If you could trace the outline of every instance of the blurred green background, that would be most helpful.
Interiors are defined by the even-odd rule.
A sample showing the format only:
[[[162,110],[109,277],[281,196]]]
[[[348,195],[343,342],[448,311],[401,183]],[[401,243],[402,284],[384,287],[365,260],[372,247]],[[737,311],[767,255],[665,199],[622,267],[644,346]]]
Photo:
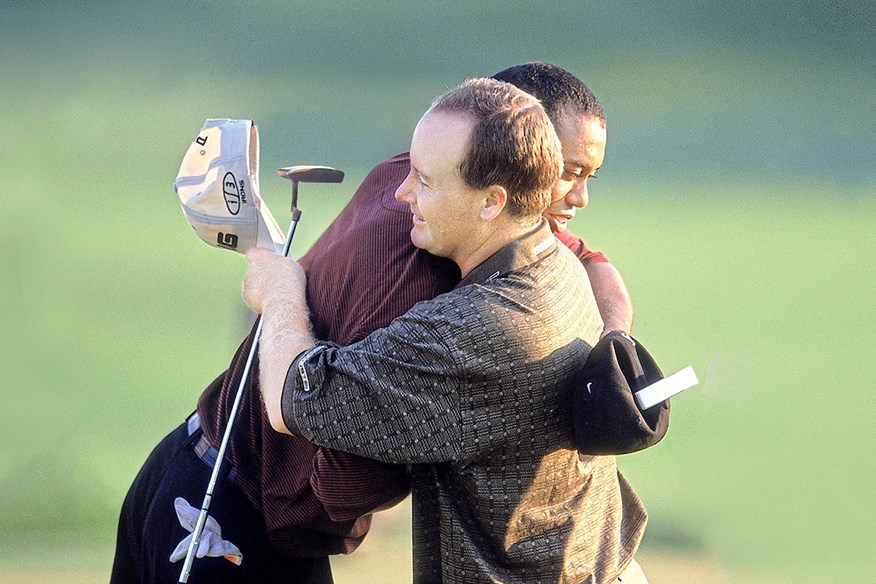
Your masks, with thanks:
[[[171,185],[187,146],[208,117],[252,118],[261,128],[262,195],[285,229],[289,187],[273,170],[291,164],[328,164],[348,171],[344,185],[301,187],[302,220],[292,252],[299,256],[340,210],[371,165],[407,148],[411,131],[432,97],[464,79],[532,60],[552,61],[578,74],[598,95],[610,118],[606,163],[574,228],[592,247],[605,251],[626,278],[636,305],[635,332],[668,373],[692,363],[702,383],[674,399],[671,430],[660,446],[619,460],[652,514],[642,553],[653,582],[871,582],[873,572],[876,384],[874,299],[876,295],[876,5],[870,0],[752,2],[454,1],[218,1],[130,3],[5,1],[0,20],[0,394],[0,582],[107,581],[117,516],[125,491],[152,447],[191,411],[202,388],[227,365],[249,319],[239,295],[245,259],[201,244],[183,219]],[[339,562],[338,582],[409,580],[405,507],[377,520],[374,535],[361,552]]]

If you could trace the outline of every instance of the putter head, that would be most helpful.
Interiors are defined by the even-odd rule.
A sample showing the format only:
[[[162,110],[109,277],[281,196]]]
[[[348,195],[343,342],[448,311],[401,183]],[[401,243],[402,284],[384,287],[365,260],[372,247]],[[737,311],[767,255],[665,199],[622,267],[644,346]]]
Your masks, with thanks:
[[[331,167],[323,166],[292,166],[279,169],[277,172],[279,176],[297,182],[322,183],[341,183],[344,178],[344,172]]]

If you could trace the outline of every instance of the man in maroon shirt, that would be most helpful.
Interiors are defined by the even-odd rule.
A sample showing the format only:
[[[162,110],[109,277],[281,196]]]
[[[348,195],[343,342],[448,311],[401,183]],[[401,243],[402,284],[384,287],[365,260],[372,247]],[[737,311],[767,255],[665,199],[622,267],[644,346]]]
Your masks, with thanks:
[[[239,547],[244,561],[239,566],[215,556],[196,560],[189,582],[332,582],[327,555],[353,552],[369,530],[372,512],[396,504],[408,494],[405,468],[317,447],[303,439],[274,432],[265,416],[256,375],[250,375],[226,455],[229,468],[218,485],[210,513],[221,529],[221,538]],[[359,340],[408,310],[413,304],[452,289],[460,278],[456,264],[413,247],[410,238],[410,209],[393,195],[411,168],[406,152],[381,163],[368,175],[347,206],[300,261],[308,276],[308,303],[317,337],[346,345]],[[168,561],[172,552],[188,532],[174,514],[175,499],[182,497],[191,507],[199,507],[215,456],[215,447],[220,444],[252,340],[250,334],[238,350],[229,368],[202,393],[196,413],[157,447],[131,487],[121,513],[112,582],[159,582],[178,577],[181,564]],[[561,137],[565,167],[547,215],[558,238],[577,254],[586,267],[606,330],[630,329],[633,310],[619,274],[601,253],[589,250],[581,239],[565,231],[567,223],[589,200],[587,182],[601,165],[605,147],[605,114],[595,97],[578,79],[559,67],[534,62],[508,69],[493,77],[516,85],[540,98]]]
[[[568,223],[575,215],[577,209],[585,207],[589,201],[588,180],[596,177],[605,155],[607,122],[605,113],[594,94],[576,77],[562,68],[547,63],[530,63],[512,67],[495,74],[493,78],[510,83],[538,98],[548,114],[561,141],[564,164],[563,174],[553,190],[553,202],[545,214],[559,240],[576,253],[586,268],[604,326],[603,335],[612,330],[632,331],[633,310],[629,295],[620,274],[602,253],[589,251],[582,240],[567,231]]]

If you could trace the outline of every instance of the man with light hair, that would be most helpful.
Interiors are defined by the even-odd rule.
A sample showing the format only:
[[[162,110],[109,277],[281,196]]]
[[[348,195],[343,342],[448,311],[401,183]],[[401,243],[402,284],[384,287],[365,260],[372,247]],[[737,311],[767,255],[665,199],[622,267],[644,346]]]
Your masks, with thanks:
[[[563,155],[553,126],[537,99],[505,82],[477,78],[437,98],[417,125],[411,144],[409,173],[395,197],[409,206],[412,217],[411,241],[417,248],[454,261],[463,279],[453,290],[425,302],[348,347],[316,340],[308,317],[305,275],[299,264],[265,250],[251,249],[243,294],[252,308],[263,315],[264,330],[260,347],[260,387],[270,423],[277,431],[299,435],[318,445],[390,463],[410,464],[414,515],[414,578],[416,582],[549,581],[609,583],[627,577],[646,522],[645,508],[617,470],[614,457],[579,455],[572,440],[571,403],[576,374],[604,329],[585,270],[572,252],[558,244],[542,214],[551,202],[551,191],[563,170]]]

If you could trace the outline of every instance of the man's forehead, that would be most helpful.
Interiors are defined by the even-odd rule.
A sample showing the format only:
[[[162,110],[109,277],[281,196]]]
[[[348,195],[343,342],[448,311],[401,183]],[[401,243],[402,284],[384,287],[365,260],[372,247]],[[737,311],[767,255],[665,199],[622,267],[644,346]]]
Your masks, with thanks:
[[[462,133],[467,135],[474,124],[474,120],[471,115],[464,112],[450,111],[437,111],[430,109],[425,112],[417,124],[414,135],[428,131],[436,132],[440,134]]]
[[[436,112],[429,110],[419,121],[413,135],[410,154],[413,167],[426,171],[425,166],[438,161],[452,161],[461,162],[464,155],[473,124],[473,120],[463,113],[442,111]]]
[[[579,134],[583,132],[591,132],[598,131],[604,135],[606,128],[605,122],[600,118],[587,114],[573,113],[558,115],[552,122],[558,135],[563,133],[572,134]]]
[[[554,126],[560,139],[565,165],[586,166],[592,164],[596,158],[597,165],[601,164],[601,160],[604,155],[607,135],[604,125],[600,119],[590,116],[569,116]]]

